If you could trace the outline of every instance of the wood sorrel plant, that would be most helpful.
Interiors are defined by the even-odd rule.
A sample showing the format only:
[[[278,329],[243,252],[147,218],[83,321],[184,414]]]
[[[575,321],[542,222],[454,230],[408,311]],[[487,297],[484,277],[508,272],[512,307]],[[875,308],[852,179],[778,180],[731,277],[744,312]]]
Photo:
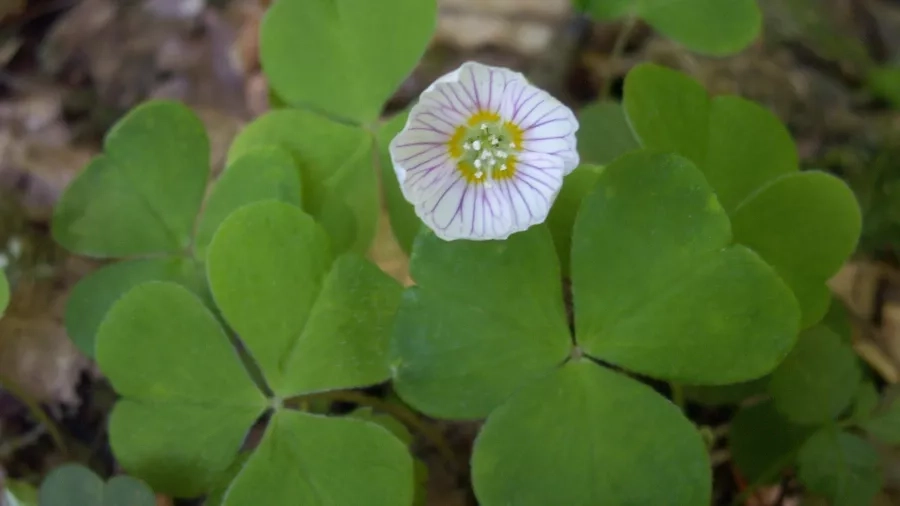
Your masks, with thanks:
[[[824,282],[853,251],[860,229],[858,206],[845,183],[820,171],[799,171],[796,149],[784,127],[764,108],[734,96],[709,97],[699,84],[676,72],[645,63],[628,73],[623,104],[598,105],[576,120],[567,108],[514,72],[469,62],[431,86],[410,111],[378,124],[382,105],[419,60],[434,28],[435,4],[429,1],[278,0],[270,9],[262,26],[261,59],[280,107],[250,123],[231,145],[227,165],[208,193],[209,145],[200,121],[184,106],[163,100],[144,104],[125,116],[108,134],[103,151],[62,195],[52,229],[57,240],[75,253],[118,260],[86,277],[71,294],[66,327],[81,349],[94,357],[121,397],[110,419],[111,446],[123,468],[158,491],[184,498],[209,494],[211,503],[231,506],[302,504],[337,506],[407,506],[417,499],[414,461],[397,427],[374,415],[330,416],[314,399],[369,399],[350,390],[391,381],[401,400],[425,415],[454,420],[487,419],[475,443],[471,466],[474,491],[484,506],[707,505],[711,496],[710,459],[700,434],[677,406],[642,382],[644,376],[683,386],[716,388],[772,376],[773,386],[801,331],[817,328],[831,301]],[[375,233],[379,180],[371,161],[380,160],[381,185],[395,235],[411,256],[412,287],[405,289],[362,257]],[[377,401],[375,406],[415,428],[427,427],[399,401]],[[241,452],[248,432],[262,418],[262,440]],[[715,41],[713,50],[735,49],[748,41]],[[564,304],[563,278],[571,280],[572,306]],[[705,0],[679,2],[686,10],[710,5]],[[654,2],[618,2],[613,5],[646,7]],[[668,21],[654,11],[631,13]]]

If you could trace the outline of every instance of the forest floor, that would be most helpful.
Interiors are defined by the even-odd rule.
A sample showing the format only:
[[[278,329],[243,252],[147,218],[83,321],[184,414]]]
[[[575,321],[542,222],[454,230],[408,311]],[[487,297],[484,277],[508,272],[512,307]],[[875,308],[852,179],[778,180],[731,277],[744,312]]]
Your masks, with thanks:
[[[220,170],[229,142],[242,126],[267,109],[267,89],[257,56],[259,23],[265,7],[259,0],[0,0],[0,246],[14,290],[13,303],[0,325],[0,370],[48,410],[67,434],[79,459],[108,474],[117,471],[106,442],[105,421],[115,396],[93,365],[70,345],[61,320],[68,289],[98,264],[68,254],[53,244],[48,232],[54,202],[68,183],[99,150],[104,132],[128,109],[149,98],[176,98],[192,106],[206,123],[212,143],[213,170]],[[871,66],[900,61],[900,0],[763,0],[765,33],[761,40],[737,56],[720,59],[698,57],[638,25],[620,58],[610,58],[620,25],[594,23],[573,15],[568,0],[440,0],[439,28],[423,61],[390,102],[387,113],[403,108],[439,75],[470,59],[524,70],[533,81],[576,109],[590,102],[609,81],[615,96],[628,69],[640,61],[656,61],[682,70],[696,77],[713,93],[735,93],[769,106],[788,126],[796,140],[804,166],[827,169],[846,177],[860,196],[867,223],[859,254],[834,279],[831,286],[855,314],[856,350],[888,384],[900,383],[900,274],[897,253],[900,242],[900,80],[894,98],[877,96],[866,81]],[[17,397],[0,388],[0,490],[4,476],[35,481],[63,458]],[[406,258],[392,239],[386,217],[370,256],[389,273],[409,283]],[[473,503],[469,493],[451,476],[435,475],[432,479],[429,506],[462,506]],[[464,458],[478,425],[447,424],[445,430]],[[890,457],[887,493],[900,491],[900,454]],[[717,484],[717,493],[724,501],[735,486]]]

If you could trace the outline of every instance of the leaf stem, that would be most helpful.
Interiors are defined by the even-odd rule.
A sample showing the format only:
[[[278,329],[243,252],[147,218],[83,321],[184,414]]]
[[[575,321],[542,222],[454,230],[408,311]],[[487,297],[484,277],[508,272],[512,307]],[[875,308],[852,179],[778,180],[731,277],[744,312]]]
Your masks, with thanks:
[[[634,15],[629,15],[623,22],[619,32],[614,42],[613,48],[610,54],[608,67],[617,62],[621,59],[630,36],[637,23],[638,18]],[[606,72],[610,75],[605,76],[605,81],[599,97],[599,101],[604,101],[609,99],[612,90],[613,80],[612,72]]]
[[[286,401],[285,405],[294,406],[300,403],[308,403],[315,400],[324,400],[346,402],[369,407],[382,412],[398,420],[412,430],[421,434],[436,448],[455,474],[458,474],[461,468],[453,451],[441,432],[427,423],[413,411],[402,405],[370,396],[354,391],[345,390],[318,393],[296,397]]]
[[[43,409],[37,400],[26,391],[20,385],[4,374],[0,372],[0,384],[7,390],[20,400],[28,409],[36,420],[44,426],[47,432],[53,440],[59,451],[65,455],[68,453],[65,440],[58,426]]]

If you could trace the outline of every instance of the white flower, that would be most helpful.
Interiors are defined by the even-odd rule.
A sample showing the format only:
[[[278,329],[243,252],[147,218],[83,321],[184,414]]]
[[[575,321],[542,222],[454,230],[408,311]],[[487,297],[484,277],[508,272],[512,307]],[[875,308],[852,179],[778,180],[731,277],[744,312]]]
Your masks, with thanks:
[[[562,185],[564,176],[572,172],[579,163],[575,135],[579,125],[571,110],[544,91],[532,86],[521,73],[468,61],[458,69],[440,78],[422,93],[419,101],[412,109],[405,127],[390,143],[390,154],[404,196],[414,207],[419,218],[440,237],[446,240],[462,239],[479,240],[503,239],[544,221]]]

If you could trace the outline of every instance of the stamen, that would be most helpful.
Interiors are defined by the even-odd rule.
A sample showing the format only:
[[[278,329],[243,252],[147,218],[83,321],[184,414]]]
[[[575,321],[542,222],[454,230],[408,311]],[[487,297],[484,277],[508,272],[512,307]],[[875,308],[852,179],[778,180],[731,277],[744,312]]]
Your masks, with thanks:
[[[472,144],[473,148],[477,151],[481,149],[481,141],[479,140],[475,140]]]
[[[480,179],[482,178],[484,174],[483,172],[479,170],[474,175],[476,179]]]
[[[505,171],[507,170],[507,166],[506,164],[502,164],[500,168],[501,171]]]
[[[481,169],[482,163],[483,162],[479,159],[476,159],[474,162],[474,167],[475,165],[476,169]]]
[[[469,142],[465,142],[463,146],[464,148],[464,150],[469,151],[472,149],[472,144]]]

